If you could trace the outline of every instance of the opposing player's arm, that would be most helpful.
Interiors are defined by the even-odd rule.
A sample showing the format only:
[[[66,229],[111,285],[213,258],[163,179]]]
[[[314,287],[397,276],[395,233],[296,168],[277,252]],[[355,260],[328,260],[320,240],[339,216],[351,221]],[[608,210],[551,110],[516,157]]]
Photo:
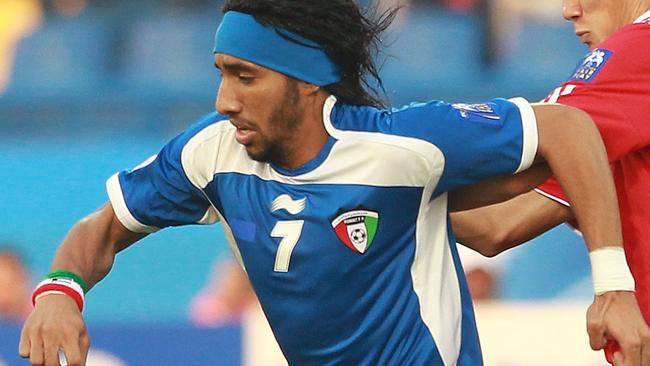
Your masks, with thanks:
[[[572,204],[573,213],[577,220],[590,251],[604,247],[622,247],[623,243],[616,192],[604,145],[597,129],[588,115],[580,110],[566,106],[547,104],[542,105],[538,104],[533,107],[536,114],[539,138],[537,159],[546,161],[563,188]]]
[[[463,211],[455,212],[451,214],[453,228],[458,242],[486,256],[490,257],[526,242],[554,227],[572,218],[572,214],[569,208],[534,191],[530,191],[505,202]]]
[[[469,210],[494,204],[504,202],[517,196],[530,191],[542,183],[551,176],[551,171],[547,164],[543,163],[538,163],[533,165],[528,169],[514,175],[502,175],[486,179],[477,183],[466,185],[449,192],[448,205],[449,211],[453,212]]]

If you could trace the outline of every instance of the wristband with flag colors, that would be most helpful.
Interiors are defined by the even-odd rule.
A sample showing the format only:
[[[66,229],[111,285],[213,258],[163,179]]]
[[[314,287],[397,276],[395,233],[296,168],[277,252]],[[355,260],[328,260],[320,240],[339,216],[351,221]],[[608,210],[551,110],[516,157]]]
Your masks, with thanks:
[[[84,292],[80,284],[68,278],[47,278],[38,284],[32,295],[32,304],[35,305],[38,298],[47,294],[51,294],[55,293],[60,294],[64,294],[72,298],[77,305],[80,311],[82,311],[84,306],[85,300]]]
[[[72,272],[63,270],[57,270],[47,274],[46,278],[52,279],[57,278],[66,278],[71,280],[75,282],[80,285],[85,295],[88,289],[86,282],[78,275]]]

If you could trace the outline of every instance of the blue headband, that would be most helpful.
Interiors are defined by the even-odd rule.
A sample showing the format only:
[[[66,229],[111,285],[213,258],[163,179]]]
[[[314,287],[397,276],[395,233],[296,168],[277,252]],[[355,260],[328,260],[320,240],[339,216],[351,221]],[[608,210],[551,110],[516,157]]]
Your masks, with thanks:
[[[224,16],[215,36],[215,42],[214,53],[222,53],[246,60],[304,81],[317,85],[322,86],[338,82],[342,77],[338,69],[320,45],[303,37],[283,29],[270,26],[265,26],[256,21],[254,17],[244,13],[229,10]]]

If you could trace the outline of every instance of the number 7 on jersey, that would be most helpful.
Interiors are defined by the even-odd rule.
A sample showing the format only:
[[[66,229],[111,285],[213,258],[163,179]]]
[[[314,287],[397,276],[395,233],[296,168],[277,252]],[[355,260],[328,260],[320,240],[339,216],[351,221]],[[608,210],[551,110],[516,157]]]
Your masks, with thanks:
[[[278,221],[274,227],[270,235],[272,237],[281,238],[276,254],[274,269],[275,272],[288,272],[292,253],[294,248],[299,240],[302,230],[304,224],[304,220],[293,220],[289,221]]]

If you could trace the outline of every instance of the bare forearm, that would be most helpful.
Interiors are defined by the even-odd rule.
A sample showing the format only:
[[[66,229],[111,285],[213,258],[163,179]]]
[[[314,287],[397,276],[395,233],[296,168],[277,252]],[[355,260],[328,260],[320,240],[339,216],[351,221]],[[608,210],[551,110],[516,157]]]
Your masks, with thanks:
[[[52,265],[52,270],[64,269],[75,273],[82,277],[87,283],[89,288],[93,286],[108,274],[113,264],[116,253],[145,235],[127,232],[116,219],[111,206],[108,204],[75,224],[69,232],[56,252]]]
[[[572,121],[551,120],[539,126],[540,142],[538,153],[545,159],[567,195],[572,204],[573,213],[578,221],[588,247],[590,251],[604,246],[622,246],[622,238],[618,206],[615,188],[610,170],[604,145],[596,128],[585,113],[580,112],[577,116],[574,112]]]
[[[531,191],[505,202],[475,209],[457,212],[451,214],[453,229],[457,236],[458,242],[487,256],[493,256],[530,240],[548,230],[571,218],[571,211],[566,207],[535,192]]]
[[[498,203],[503,202],[530,191],[542,183],[551,176],[551,172],[547,164],[543,163],[539,163],[524,171],[514,175],[506,175],[490,178],[471,185],[464,186],[449,193],[448,207],[450,212],[469,210]]]

